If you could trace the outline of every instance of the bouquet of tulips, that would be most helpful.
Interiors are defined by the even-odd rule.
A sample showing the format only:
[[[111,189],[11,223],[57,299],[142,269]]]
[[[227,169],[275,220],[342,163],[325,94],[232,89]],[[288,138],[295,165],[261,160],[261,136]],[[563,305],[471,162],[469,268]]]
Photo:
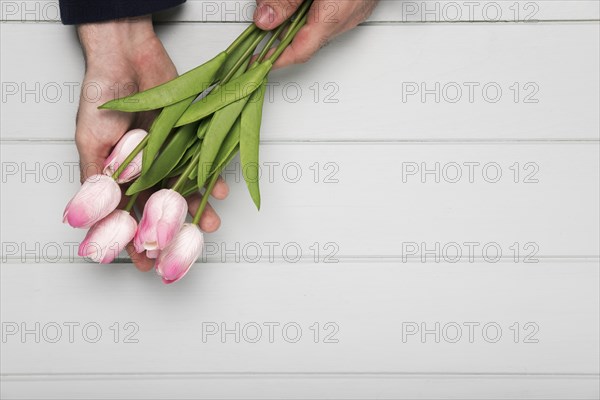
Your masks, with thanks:
[[[105,103],[99,108],[129,112],[136,112],[162,109],[147,133],[139,128],[124,135],[105,163],[103,173],[89,177],[65,208],[63,221],[76,228],[90,228],[77,253],[100,263],[110,263],[132,239],[136,251],[156,260],[154,267],[165,283],[172,283],[182,278],[201,254],[203,246],[203,235],[198,226],[209,196],[222,170],[239,151],[243,176],[256,207],[260,209],[260,196],[258,178],[259,136],[267,77],[273,65],[306,21],[311,0],[307,0],[290,19],[272,32],[262,31],[252,24],[225,50],[209,61],[166,83],[142,92]],[[163,188],[153,193],[145,205],[139,225],[131,214],[132,209],[139,192],[159,185]],[[187,208],[186,197],[199,191],[206,186],[206,190],[192,223],[185,223]],[[124,209],[116,209],[121,202],[121,184],[131,182],[125,193],[129,199]],[[260,53],[255,56],[258,46],[270,34]],[[279,43],[269,52],[278,38]],[[169,189],[168,184],[176,179]]]

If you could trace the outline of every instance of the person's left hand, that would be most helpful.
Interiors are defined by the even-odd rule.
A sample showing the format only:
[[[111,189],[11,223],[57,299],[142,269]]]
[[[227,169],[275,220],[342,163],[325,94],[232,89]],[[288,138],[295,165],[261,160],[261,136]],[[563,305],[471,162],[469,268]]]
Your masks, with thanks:
[[[156,86],[176,77],[177,71],[161,42],[154,32],[150,15],[138,18],[78,25],[78,31],[86,63],[86,70],[77,115],[75,139],[80,158],[81,174],[82,182],[91,175],[102,173],[103,166],[112,149],[126,132],[134,128],[148,129],[156,113],[125,113],[117,111],[97,109],[101,104],[118,97],[123,97],[130,94],[134,91],[143,90]],[[206,232],[213,232],[220,227],[220,218],[211,206],[207,205],[200,221],[200,228]],[[149,271],[154,265],[154,260],[148,259],[144,253],[137,253],[131,242],[126,248],[134,264],[142,271]],[[228,193],[228,185],[220,178],[211,195],[218,199],[224,199]],[[202,196],[198,193],[187,198],[190,212],[194,215]],[[137,204],[141,210],[151,193],[141,192]]]

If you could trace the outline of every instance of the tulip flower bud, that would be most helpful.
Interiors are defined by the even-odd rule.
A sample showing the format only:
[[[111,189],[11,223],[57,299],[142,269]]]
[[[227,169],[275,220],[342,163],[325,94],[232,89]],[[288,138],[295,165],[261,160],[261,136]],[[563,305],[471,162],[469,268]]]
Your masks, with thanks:
[[[144,129],[135,129],[126,133],[120,140],[114,148],[112,152],[105,162],[103,172],[105,175],[112,176],[119,167],[138,145],[148,134]],[[142,159],[143,151],[140,151],[134,158],[125,168],[116,181],[119,183],[124,183],[129,182],[136,178],[141,174],[142,166]]]
[[[203,243],[203,235],[198,226],[194,224],[186,223],[168,245],[160,252],[155,266],[157,273],[161,276],[164,283],[167,284],[174,283],[183,277],[202,253]]]
[[[75,196],[70,201],[65,208],[63,216],[63,222],[75,228],[88,228],[115,210],[119,203],[121,198],[121,190],[119,186],[112,178],[105,175],[98,174],[87,178]]]
[[[78,256],[89,258],[96,262],[105,264],[113,261],[116,257],[134,237],[137,227],[137,223],[133,217],[127,211],[121,210],[115,210],[105,218],[99,221],[91,227],[82,243],[79,245]]]
[[[140,253],[145,250],[150,251],[150,255],[157,255],[156,251],[164,249],[177,233],[185,221],[188,208],[186,200],[176,191],[169,189],[162,189],[151,196],[145,205],[142,218],[134,240],[134,244],[137,252]]]

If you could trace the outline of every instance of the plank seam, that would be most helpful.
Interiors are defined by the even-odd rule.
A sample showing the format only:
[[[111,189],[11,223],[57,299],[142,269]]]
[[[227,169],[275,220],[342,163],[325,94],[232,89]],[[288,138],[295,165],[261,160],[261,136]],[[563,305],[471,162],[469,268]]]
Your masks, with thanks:
[[[321,145],[344,144],[384,144],[388,145],[399,144],[445,144],[449,145],[454,144],[462,145],[467,144],[596,144],[600,144],[600,139],[583,138],[521,139],[517,138],[511,139],[506,139],[501,139],[314,139],[296,140],[298,139],[283,140],[273,139],[261,140],[261,145],[281,145],[285,144],[300,145],[323,144]],[[75,145],[74,139],[47,138],[4,138],[0,140],[0,144],[5,145],[40,144],[70,144]]]
[[[455,373],[433,372],[392,372],[388,371],[374,372],[367,371],[363,372],[348,372],[344,371],[328,372],[255,372],[251,371],[231,372],[218,372],[121,372],[81,373],[6,373],[0,374],[0,378],[5,381],[32,380],[68,380],[96,378],[101,380],[118,378],[129,379],[148,379],[199,378],[205,379],[234,377],[239,378],[270,379],[277,378],[281,379],[292,378],[308,379],[313,378],[326,378],[330,379],[343,378],[379,379],[383,378],[402,379],[412,379],[416,378],[429,379],[433,377],[439,378],[454,379],[490,378],[501,379],[528,378],[546,379],[551,378],[555,379],[566,378],[589,379],[600,379],[600,374],[596,373],[576,372],[577,373],[543,372],[538,373],[532,372],[523,373],[501,372],[459,372]]]
[[[480,263],[487,265],[521,264],[525,267],[534,267],[542,262],[553,262],[560,263],[565,262],[596,263],[600,263],[600,255],[580,256],[548,256],[536,255],[537,262],[523,262],[515,263],[511,256],[503,256],[496,262],[490,262],[482,257],[473,257],[472,261],[464,259],[457,262],[438,261],[430,260],[425,262],[421,261],[421,257],[417,256],[404,256],[390,255],[376,256],[370,255],[360,256],[336,256],[337,262],[321,262],[315,263],[312,256],[303,256],[296,262],[291,262],[282,257],[275,257],[271,260],[267,259],[254,262],[223,260],[220,258],[209,258],[200,262],[196,262],[195,265],[235,264],[256,265],[275,264],[309,264],[320,265],[326,267],[346,264],[371,262],[369,263],[412,265],[417,264],[421,264],[425,266],[442,265],[468,265]],[[87,264],[94,265],[96,264],[79,257],[72,258],[65,258],[65,257],[54,259],[50,262],[46,261],[41,262],[22,260],[22,256],[2,257],[2,265],[46,265],[59,264],[65,265]],[[113,261],[113,264],[131,264],[131,260],[127,258],[118,258]]]
[[[445,24],[449,25],[486,24],[508,24],[512,25],[521,24],[572,23],[579,23],[600,22],[600,19],[588,18],[584,19],[555,19],[539,20],[515,21],[511,19],[495,21],[483,20],[461,21],[396,21],[392,20],[388,21],[375,21],[363,22],[357,26],[377,26],[381,25],[385,26],[418,25]],[[251,22],[250,20],[244,21],[213,21],[191,20],[186,21],[170,20],[155,20],[153,24],[158,25],[187,24],[204,24],[227,25],[232,25],[247,24]],[[51,24],[62,25],[61,20],[0,20],[0,24]]]

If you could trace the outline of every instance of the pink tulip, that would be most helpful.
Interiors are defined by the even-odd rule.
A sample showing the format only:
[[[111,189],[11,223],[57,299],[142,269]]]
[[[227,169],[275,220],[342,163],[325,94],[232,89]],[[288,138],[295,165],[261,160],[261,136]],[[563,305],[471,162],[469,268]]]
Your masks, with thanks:
[[[63,216],[63,222],[75,228],[88,228],[115,210],[119,203],[121,198],[121,191],[119,185],[110,177],[101,174],[89,177],[83,184],[75,196],[70,201],[65,208]]]
[[[134,240],[134,244],[137,252],[140,253],[145,250],[150,251],[149,256],[157,256],[156,251],[164,249],[177,233],[185,221],[186,214],[188,209],[186,200],[178,193],[170,189],[162,189],[151,196],[145,205],[143,215],[137,232]]]
[[[161,251],[156,262],[156,271],[161,276],[164,283],[167,284],[174,283],[183,277],[201,254],[203,246],[203,235],[198,226],[194,224],[186,223],[164,250]]]
[[[126,133],[117,144],[110,155],[105,161],[103,173],[106,175],[111,176],[115,173],[118,168],[138,145],[148,134],[144,129],[135,129]],[[122,183],[129,182],[139,176],[141,172],[143,151],[140,151],[127,166],[119,176],[117,180],[118,183]]]
[[[96,262],[105,264],[113,261],[116,257],[134,237],[137,227],[137,223],[133,217],[127,211],[121,210],[115,210],[105,218],[93,225],[80,245],[78,252],[79,256],[89,258]]]

